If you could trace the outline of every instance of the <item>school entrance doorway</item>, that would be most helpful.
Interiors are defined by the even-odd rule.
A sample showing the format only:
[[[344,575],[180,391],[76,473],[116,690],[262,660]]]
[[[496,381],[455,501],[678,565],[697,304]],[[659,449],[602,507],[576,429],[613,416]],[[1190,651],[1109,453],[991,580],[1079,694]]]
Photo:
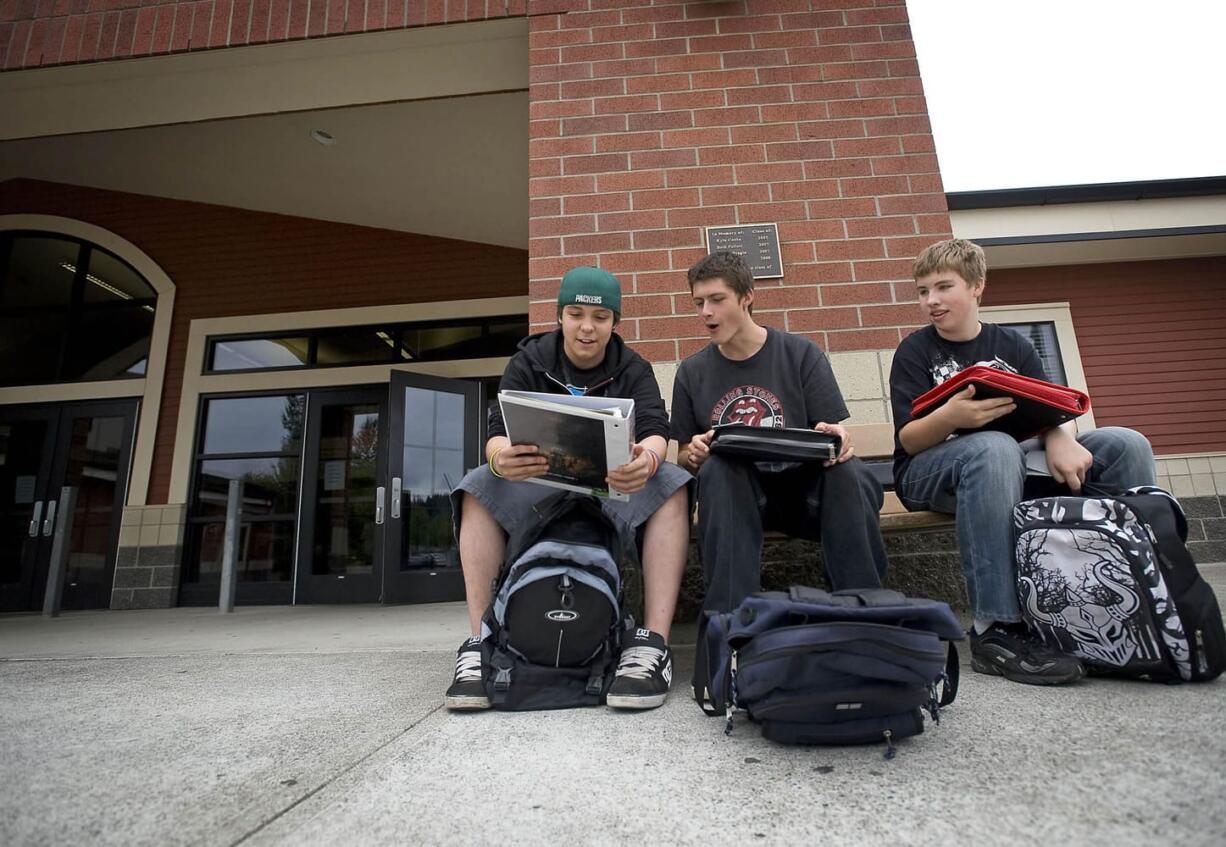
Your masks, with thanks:
[[[453,536],[449,492],[478,461],[484,386],[479,382],[392,371],[388,385],[307,390],[299,393],[208,397],[202,408],[180,604],[206,605],[218,602],[226,498],[231,478],[242,481],[242,503],[236,559],[238,604],[417,603],[464,599],[463,580]]]
[[[62,609],[109,608],[138,402],[134,399],[28,406],[0,406],[0,611],[24,611],[42,609],[62,486],[75,486],[77,493],[62,599]]]

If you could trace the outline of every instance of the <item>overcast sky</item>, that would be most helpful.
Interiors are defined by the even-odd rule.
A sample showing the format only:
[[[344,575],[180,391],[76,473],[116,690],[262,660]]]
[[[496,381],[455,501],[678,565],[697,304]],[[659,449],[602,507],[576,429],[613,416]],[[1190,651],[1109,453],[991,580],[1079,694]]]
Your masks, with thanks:
[[[1226,175],[1226,3],[1221,0],[1171,0],[1161,3],[1122,0],[907,0],[945,188],[954,191]]]

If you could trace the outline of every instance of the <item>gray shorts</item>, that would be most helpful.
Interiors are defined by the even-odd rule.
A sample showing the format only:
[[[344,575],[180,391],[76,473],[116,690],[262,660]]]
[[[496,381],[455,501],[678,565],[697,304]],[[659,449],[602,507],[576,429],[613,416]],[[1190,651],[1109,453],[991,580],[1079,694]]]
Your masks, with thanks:
[[[511,481],[495,477],[485,463],[468,473],[451,493],[454,528],[458,544],[462,496],[466,492],[477,499],[509,535],[524,521],[535,518],[534,505],[562,489],[521,481]],[[664,462],[642,490],[632,495],[628,501],[601,499],[602,509],[623,532],[629,531],[630,537],[678,490],[693,483],[693,478],[687,471],[670,462]]]

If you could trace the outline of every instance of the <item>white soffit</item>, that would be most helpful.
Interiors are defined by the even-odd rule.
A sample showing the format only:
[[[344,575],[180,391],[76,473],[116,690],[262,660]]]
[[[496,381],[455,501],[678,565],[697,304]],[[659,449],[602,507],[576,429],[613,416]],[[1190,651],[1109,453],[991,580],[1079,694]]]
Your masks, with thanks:
[[[954,236],[983,242],[991,267],[1020,267],[1198,257],[1226,254],[1226,215],[1226,195],[1042,205],[960,210],[949,213]]]
[[[0,74],[0,140],[86,132],[419,99],[527,89],[528,84],[527,21],[518,18],[296,41]]]
[[[27,178],[219,205],[526,249],[528,239],[528,93],[518,92],[426,100],[0,142],[0,180]],[[310,137],[317,128],[331,134],[336,144],[324,147]]]

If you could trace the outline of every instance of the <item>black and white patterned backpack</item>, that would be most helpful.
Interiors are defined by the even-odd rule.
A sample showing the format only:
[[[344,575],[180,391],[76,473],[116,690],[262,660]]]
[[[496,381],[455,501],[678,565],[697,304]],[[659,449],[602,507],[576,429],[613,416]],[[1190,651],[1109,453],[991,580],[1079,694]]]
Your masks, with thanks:
[[[1185,545],[1188,523],[1175,497],[1159,488],[1147,486],[1108,496],[1061,496],[1023,501],[1014,508],[1018,594],[1023,615],[1048,645],[1081,658],[1089,671],[1167,681],[1205,681],[1217,677],[1226,666],[1226,632],[1213,590],[1201,577]]]

